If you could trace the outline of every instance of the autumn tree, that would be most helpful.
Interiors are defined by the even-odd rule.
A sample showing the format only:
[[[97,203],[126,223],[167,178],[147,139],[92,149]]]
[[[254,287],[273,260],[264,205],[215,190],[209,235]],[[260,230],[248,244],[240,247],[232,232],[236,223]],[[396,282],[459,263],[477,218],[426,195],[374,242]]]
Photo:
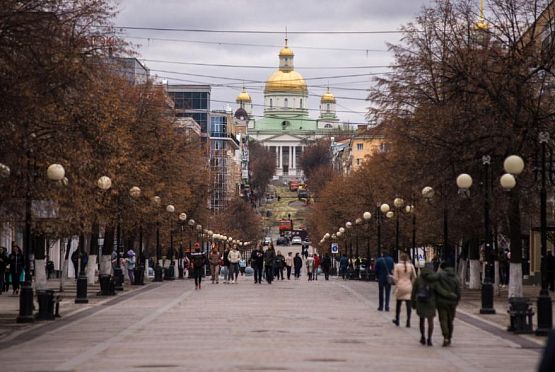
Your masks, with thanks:
[[[249,143],[249,166],[250,184],[253,191],[259,200],[264,196],[268,185],[276,171],[276,160],[275,155],[262,145],[253,141]]]

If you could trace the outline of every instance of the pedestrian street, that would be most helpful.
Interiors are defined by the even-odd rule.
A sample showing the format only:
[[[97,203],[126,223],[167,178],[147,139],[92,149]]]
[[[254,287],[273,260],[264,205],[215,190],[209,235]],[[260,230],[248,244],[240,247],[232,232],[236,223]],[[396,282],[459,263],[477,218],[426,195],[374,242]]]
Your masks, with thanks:
[[[1,344],[0,361],[2,371],[91,371],[136,370],[168,371],[179,370],[202,371],[335,371],[359,370],[400,371],[533,371],[540,357],[540,346],[524,349],[515,343],[456,319],[452,347],[442,348],[440,327],[436,323],[433,347],[419,345],[418,319],[413,312],[412,329],[392,325],[393,312],[377,312],[377,284],[373,282],[345,281],[335,278],[308,282],[305,275],[299,280],[275,281],[271,284],[254,284],[251,277],[240,276],[238,284],[203,284],[202,290],[195,292],[192,280],[179,280],[148,285],[133,293],[126,299],[111,305],[99,305],[82,318],[55,321],[59,326],[42,331],[36,329],[32,335],[21,334]]]

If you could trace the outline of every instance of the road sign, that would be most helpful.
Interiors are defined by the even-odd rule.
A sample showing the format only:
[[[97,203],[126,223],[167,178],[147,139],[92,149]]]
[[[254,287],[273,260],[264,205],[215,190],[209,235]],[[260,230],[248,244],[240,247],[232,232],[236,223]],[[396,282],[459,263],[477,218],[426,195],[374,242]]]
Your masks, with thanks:
[[[337,243],[332,243],[331,246],[331,253],[333,254],[337,254],[338,252],[338,247]]]

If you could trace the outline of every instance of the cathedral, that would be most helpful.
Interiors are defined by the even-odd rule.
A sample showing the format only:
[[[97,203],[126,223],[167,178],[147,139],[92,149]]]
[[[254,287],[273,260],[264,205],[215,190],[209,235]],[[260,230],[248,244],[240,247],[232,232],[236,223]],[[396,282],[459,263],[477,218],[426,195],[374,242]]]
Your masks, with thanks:
[[[301,177],[302,173],[298,161],[305,147],[313,141],[319,138],[330,136],[342,126],[336,115],[336,101],[335,97],[328,88],[325,94],[320,98],[319,118],[311,118],[309,114],[308,99],[309,94],[308,87],[302,75],[294,69],[294,51],[287,46],[287,39],[285,39],[285,46],[279,51],[279,67],[266,81],[264,91],[264,116],[258,120],[254,119],[252,107],[252,99],[245,89],[237,96],[236,101],[239,106],[235,114],[236,118],[247,119],[249,137],[257,141],[276,154],[276,171],[275,178],[291,179]]]

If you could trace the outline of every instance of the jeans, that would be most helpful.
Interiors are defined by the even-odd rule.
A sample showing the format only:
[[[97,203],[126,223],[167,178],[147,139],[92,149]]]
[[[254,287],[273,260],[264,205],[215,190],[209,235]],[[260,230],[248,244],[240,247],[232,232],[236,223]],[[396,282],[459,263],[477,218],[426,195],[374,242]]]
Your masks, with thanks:
[[[284,279],[283,272],[283,268],[281,267],[276,267],[275,272],[276,281],[277,280],[279,280],[281,278],[282,281]]]
[[[230,266],[228,265],[229,266],[225,266],[223,267],[227,270],[224,270],[224,282],[226,282],[230,280]]]
[[[451,340],[453,333],[453,323],[456,311],[456,305],[452,304],[447,305],[438,305],[437,309],[438,311],[438,315],[442,332],[444,339]]]
[[[130,284],[133,284],[134,282],[134,269],[128,269],[127,272],[128,270],[128,275],[130,282]]]
[[[229,270],[229,279],[232,281],[237,279],[239,272],[239,267],[238,263],[230,263]]]
[[[391,284],[390,284],[386,281],[384,282],[380,281],[378,282],[379,288],[379,310],[383,310],[384,308],[384,294],[385,296],[385,311],[389,311],[389,305],[391,288]]]
[[[297,277],[297,280],[300,276],[300,274],[301,268],[299,268],[295,267],[295,270],[294,275],[296,279]]]
[[[270,285],[273,280],[273,268],[270,266],[266,266],[265,268],[266,280]]]
[[[211,279],[212,283],[216,282],[217,284],[219,280],[219,265],[210,264],[211,270]]]
[[[193,273],[195,282],[195,286],[199,286],[200,288],[202,277],[204,267],[202,266],[198,267],[194,267],[193,269]]]
[[[325,276],[325,280],[329,280],[329,269],[324,269],[323,271]]]
[[[255,283],[261,283],[263,276],[262,277],[263,266],[261,265],[257,265],[253,267],[254,271],[254,279]]]
[[[291,272],[292,267],[290,266],[286,266],[287,272],[287,279],[290,280]]]
[[[13,291],[18,291],[20,286],[20,280],[21,272],[17,272],[13,271],[11,272],[12,284]]]

